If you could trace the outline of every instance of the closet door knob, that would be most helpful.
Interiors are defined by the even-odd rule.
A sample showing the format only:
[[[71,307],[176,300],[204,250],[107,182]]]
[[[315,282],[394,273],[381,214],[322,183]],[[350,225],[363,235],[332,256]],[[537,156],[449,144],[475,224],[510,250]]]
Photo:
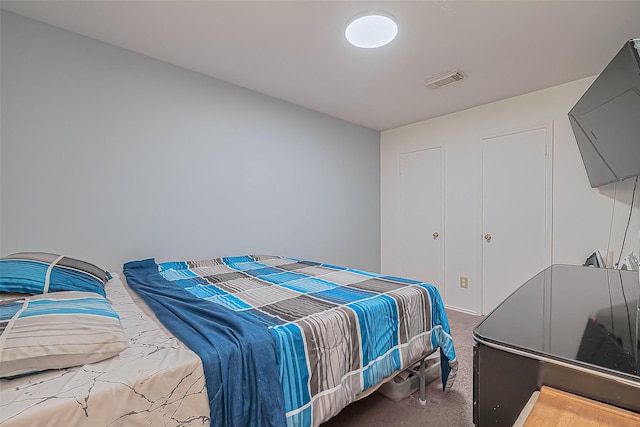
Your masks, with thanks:
[[[484,237],[484,239],[488,242],[490,242],[492,238],[493,237],[489,234],[485,234]]]
[[[434,232],[432,236],[433,236],[434,239],[437,239],[439,237],[439,233],[438,232]]]

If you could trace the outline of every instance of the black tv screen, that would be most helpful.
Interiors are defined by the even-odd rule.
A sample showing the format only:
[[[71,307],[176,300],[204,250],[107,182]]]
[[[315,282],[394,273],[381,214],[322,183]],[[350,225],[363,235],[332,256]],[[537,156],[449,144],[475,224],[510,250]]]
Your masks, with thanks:
[[[640,39],[632,39],[627,42],[591,85],[568,114],[591,186],[596,187],[640,175]]]

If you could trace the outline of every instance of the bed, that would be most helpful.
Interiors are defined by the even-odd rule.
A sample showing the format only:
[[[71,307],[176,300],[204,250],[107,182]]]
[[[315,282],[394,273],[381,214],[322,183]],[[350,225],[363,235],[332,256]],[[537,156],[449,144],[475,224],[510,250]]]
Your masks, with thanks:
[[[453,386],[458,363],[440,295],[434,285],[322,263],[278,256],[252,255],[205,260],[156,263],[153,258],[124,264],[124,275],[110,273],[103,292],[120,319],[127,344],[124,350],[105,360],[0,380],[0,426],[43,425],[43,419],[52,425],[148,426],[266,425],[316,426],[337,414],[348,404],[367,395],[398,374],[439,349],[443,390]],[[63,295],[68,288],[50,288],[54,295]],[[83,283],[82,292],[96,290]],[[47,279],[54,263],[50,258]],[[31,293],[43,292],[39,287]]]
[[[130,286],[143,298],[166,327],[199,355],[203,361],[213,425],[265,425],[316,426],[334,416],[348,404],[366,395],[399,372],[414,365],[436,349],[440,350],[443,389],[451,388],[458,368],[446,314],[439,293],[434,286],[416,281],[299,259],[266,255],[247,255],[206,260],[157,263],[152,259],[131,262],[124,265],[124,273]]]

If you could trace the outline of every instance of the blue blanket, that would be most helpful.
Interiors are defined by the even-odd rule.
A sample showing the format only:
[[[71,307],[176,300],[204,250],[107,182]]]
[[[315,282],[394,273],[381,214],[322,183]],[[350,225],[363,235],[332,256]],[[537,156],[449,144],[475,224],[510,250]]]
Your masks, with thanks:
[[[283,391],[287,426],[292,427],[316,426],[335,415],[344,407],[399,371],[409,368],[436,348],[440,349],[443,387],[449,388],[453,385],[458,365],[445,310],[437,287],[426,283],[317,262],[270,255],[249,255],[196,261],[167,262],[159,264],[160,274],[177,289],[182,289],[196,297],[225,307],[252,322],[265,326],[275,338],[278,370]]]
[[[159,274],[157,265],[153,259],[125,263],[123,270],[128,283],[146,302],[165,326],[202,359],[208,393],[212,426],[286,426],[283,394],[276,362],[275,339],[267,328],[240,315],[218,304],[196,297],[189,292],[173,285]]]

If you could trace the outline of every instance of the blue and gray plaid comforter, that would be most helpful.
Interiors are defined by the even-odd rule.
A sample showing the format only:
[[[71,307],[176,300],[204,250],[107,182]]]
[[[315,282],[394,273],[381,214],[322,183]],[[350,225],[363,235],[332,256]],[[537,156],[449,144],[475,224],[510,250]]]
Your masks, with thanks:
[[[279,379],[283,389],[287,424],[291,426],[315,426],[332,417],[363,393],[398,371],[408,368],[433,349],[440,347],[443,389],[452,386],[457,368],[457,362],[446,314],[438,290],[430,284],[326,264],[276,256],[250,255],[200,261],[168,262],[159,264],[159,272],[166,280],[200,298],[220,304],[267,328],[275,340]]]

